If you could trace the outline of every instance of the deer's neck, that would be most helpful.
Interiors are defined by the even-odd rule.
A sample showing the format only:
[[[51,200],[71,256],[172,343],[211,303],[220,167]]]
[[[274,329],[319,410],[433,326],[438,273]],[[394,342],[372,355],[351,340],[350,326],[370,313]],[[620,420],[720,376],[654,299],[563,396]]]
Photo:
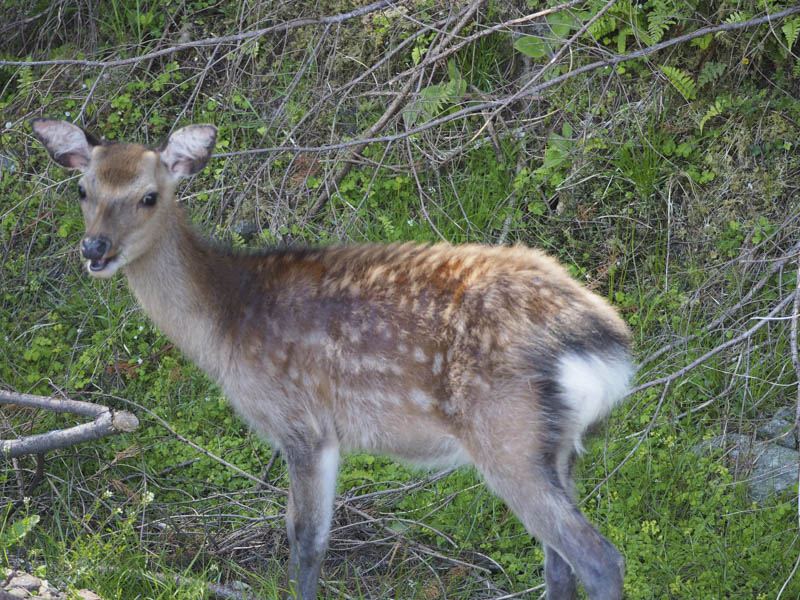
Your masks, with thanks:
[[[221,377],[230,359],[230,349],[222,328],[228,314],[236,303],[236,290],[230,280],[235,271],[231,257],[220,253],[197,234],[178,211],[170,215],[168,232],[151,251],[125,267],[130,287],[144,310],[159,328],[182,350],[204,370],[217,379]]]

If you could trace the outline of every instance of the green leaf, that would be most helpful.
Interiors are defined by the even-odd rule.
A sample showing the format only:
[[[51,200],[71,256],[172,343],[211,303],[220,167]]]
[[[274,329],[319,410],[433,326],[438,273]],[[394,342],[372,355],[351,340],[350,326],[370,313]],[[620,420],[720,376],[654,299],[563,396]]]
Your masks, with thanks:
[[[717,79],[724,73],[727,65],[723,62],[706,61],[703,65],[697,82],[698,88]]]
[[[571,29],[576,28],[576,21],[570,14],[565,11],[550,14],[547,18],[547,21],[555,37],[563,40],[567,38]]]
[[[616,37],[617,45],[617,50],[619,53],[623,53],[626,51],[627,43],[627,38],[629,35],[633,35],[634,32],[632,28],[628,26],[625,26],[620,29]]]
[[[588,34],[596,40],[599,40],[614,31],[617,27],[617,21],[614,17],[604,16],[596,20],[588,29]]]
[[[577,28],[577,22],[572,16],[564,12],[560,12],[548,16],[547,21],[553,36],[547,36],[542,37],[529,35],[518,38],[514,43],[514,48],[518,51],[532,58],[537,59],[543,58],[552,54],[552,46],[556,43],[567,38],[571,30]]]
[[[568,123],[564,123],[562,127],[562,135],[551,133],[548,138],[543,161],[542,166],[534,171],[541,175],[547,175],[553,173],[568,157],[569,151],[573,144],[571,139],[572,129]]]
[[[681,142],[675,150],[676,155],[683,158],[687,158],[691,153],[693,148],[691,143],[687,142]]]
[[[733,11],[723,22],[727,24],[738,23],[744,22],[751,18],[749,14],[743,11]]]
[[[532,58],[537,59],[547,56],[549,48],[548,44],[541,38],[533,36],[524,36],[517,39],[514,43],[514,48],[518,51]]]
[[[696,96],[696,84],[689,74],[682,70],[671,66],[661,65],[660,69],[665,75],[672,85],[688,100],[693,100]]]
[[[0,547],[7,548],[17,544],[23,540],[34,528],[40,520],[40,516],[34,514],[14,522],[11,527],[3,531],[0,535]]]
[[[787,46],[791,51],[791,49],[797,40],[800,33],[800,16],[791,20],[787,20],[783,25],[781,29],[786,38]]]
[[[710,119],[716,116],[722,115],[731,104],[730,98],[722,96],[716,99],[714,104],[710,107],[700,121],[699,127],[702,134],[705,123]]]
[[[710,45],[713,39],[712,34],[706,34],[706,35],[693,39],[690,43],[691,46],[697,47],[702,50],[706,50]]]
[[[676,19],[671,15],[652,14],[648,17],[649,23],[648,28],[648,32],[652,44],[657,43],[662,39],[664,34],[670,27],[676,23]]]

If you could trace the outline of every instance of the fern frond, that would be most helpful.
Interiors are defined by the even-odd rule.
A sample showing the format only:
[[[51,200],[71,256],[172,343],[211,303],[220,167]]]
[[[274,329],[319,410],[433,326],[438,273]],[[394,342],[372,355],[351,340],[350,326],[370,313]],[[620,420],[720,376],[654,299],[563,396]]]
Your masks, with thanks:
[[[670,15],[666,15],[652,14],[648,19],[648,33],[653,43],[658,43],[669,28],[676,23],[676,19]]]
[[[800,17],[791,20],[787,20],[783,25],[781,29],[785,36],[788,48],[790,51],[797,40],[800,33]]]
[[[696,84],[689,74],[675,67],[663,65],[660,69],[675,88],[688,100],[693,100],[696,96]]]
[[[743,11],[735,11],[729,15],[723,22],[727,24],[735,23],[739,23],[747,21],[750,17],[750,15]]]
[[[701,87],[717,79],[722,76],[726,69],[726,63],[720,62],[708,61],[704,63],[698,78],[697,85]]]
[[[700,131],[702,134],[705,123],[710,119],[716,116],[723,114],[731,104],[730,97],[724,96],[717,98],[712,106],[708,110],[705,115],[701,119],[699,125]]]
[[[35,80],[32,67],[24,66],[19,69],[17,73],[18,77],[18,90],[23,93],[27,93],[27,91],[33,87]]]
[[[385,236],[389,239],[394,239],[395,228],[391,220],[388,216],[382,214],[378,214],[377,217],[383,227]]]
[[[627,36],[635,34],[633,30],[630,26],[625,26],[621,28],[616,37],[617,41],[617,50],[620,54],[626,52],[626,44]]]
[[[617,26],[617,20],[612,17],[602,16],[588,28],[588,32],[594,39],[599,41],[602,38],[613,32]]]

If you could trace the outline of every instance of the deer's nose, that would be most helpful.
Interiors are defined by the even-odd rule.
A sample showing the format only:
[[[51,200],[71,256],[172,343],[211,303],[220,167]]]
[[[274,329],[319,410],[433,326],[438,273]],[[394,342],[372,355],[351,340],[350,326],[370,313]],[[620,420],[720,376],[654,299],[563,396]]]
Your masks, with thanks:
[[[99,235],[97,236],[85,236],[82,241],[81,246],[81,252],[84,258],[92,260],[98,260],[102,259],[109,249],[111,245],[110,240],[105,236]]]

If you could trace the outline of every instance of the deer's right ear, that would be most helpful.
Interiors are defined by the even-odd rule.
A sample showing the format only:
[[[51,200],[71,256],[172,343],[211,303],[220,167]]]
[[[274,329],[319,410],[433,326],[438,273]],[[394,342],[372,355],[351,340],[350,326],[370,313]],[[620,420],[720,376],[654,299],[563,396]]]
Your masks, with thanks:
[[[173,132],[160,151],[160,156],[169,173],[175,180],[192,175],[203,169],[208,162],[215,145],[217,134],[217,128],[212,125],[190,125]]]
[[[60,120],[39,118],[31,120],[31,126],[34,133],[44,146],[53,160],[63,166],[84,171],[89,165],[92,146],[97,145],[96,141],[92,136],[88,136],[82,129],[71,123]]]

